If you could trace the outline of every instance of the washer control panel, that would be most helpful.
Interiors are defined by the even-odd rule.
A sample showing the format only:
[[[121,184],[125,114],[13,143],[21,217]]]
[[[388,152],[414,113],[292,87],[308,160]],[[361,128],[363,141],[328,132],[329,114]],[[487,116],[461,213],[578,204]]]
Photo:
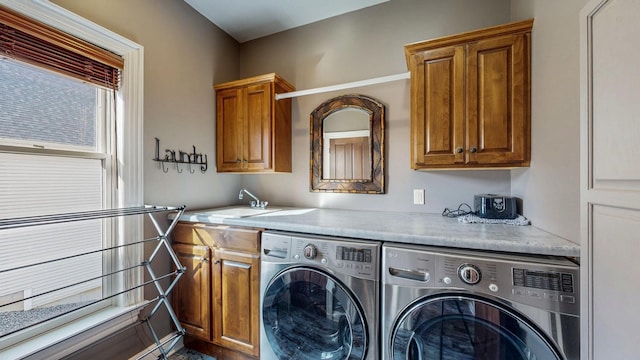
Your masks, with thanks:
[[[337,246],[336,251],[336,260],[345,261],[350,261],[369,264],[373,263],[372,250],[371,248],[366,248],[346,246]]]
[[[380,251],[380,243],[309,235],[304,235],[282,232],[263,232],[262,237],[262,261],[276,263],[297,263],[322,267],[335,272],[360,278],[379,280],[378,258]]]

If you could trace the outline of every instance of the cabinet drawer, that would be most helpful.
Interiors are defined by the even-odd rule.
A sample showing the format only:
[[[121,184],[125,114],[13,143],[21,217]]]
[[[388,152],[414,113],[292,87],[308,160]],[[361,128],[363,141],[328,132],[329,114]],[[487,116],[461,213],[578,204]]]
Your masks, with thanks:
[[[219,225],[184,223],[178,223],[173,232],[173,242],[194,245],[206,245],[204,246],[241,250],[253,253],[259,253],[261,229],[231,227],[227,225]]]

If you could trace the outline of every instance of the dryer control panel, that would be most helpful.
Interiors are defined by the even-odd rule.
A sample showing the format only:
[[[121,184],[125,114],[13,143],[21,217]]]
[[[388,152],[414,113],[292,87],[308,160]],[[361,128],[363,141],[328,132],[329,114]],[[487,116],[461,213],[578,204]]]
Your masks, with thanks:
[[[383,246],[382,280],[385,284],[416,287],[438,291],[447,290],[463,290],[492,296],[515,303],[519,303],[569,314],[579,315],[579,267],[567,259],[559,257],[541,256],[528,256],[513,254],[494,253],[416,246],[412,247],[394,244]]]

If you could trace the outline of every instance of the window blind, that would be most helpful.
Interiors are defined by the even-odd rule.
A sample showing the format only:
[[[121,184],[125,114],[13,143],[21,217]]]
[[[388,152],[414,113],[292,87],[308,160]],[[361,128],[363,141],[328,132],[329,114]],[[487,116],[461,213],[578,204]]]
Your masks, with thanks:
[[[99,209],[103,207],[101,194],[103,165],[101,160],[66,157],[42,156],[24,154],[0,153],[0,173],[12,175],[0,177],[0,219]],[[90,221],[6,230],[0,233],[0,270],[26,265],[102,248],[102,224],[99,219]],[[30,301],[30,306],[35,308],[53,303],[83,301],[90,297],[102,296],[101,281],[94,281],[61,291],[47,292],[60,287],[102,274],[103,265],[100,253],[86,257],[71,259],[62,263],[51,263],[7,273],[0,272],[0,304],[4,296],[21,292],[39,295]]]
[[[112,89],[118,90],[120,79],[120,75],[124,62],[121,57],[108,51],[83,40],[71,36],[47,25],[36,21],[4,7],[0,6],[0,56],[15,59],[74,77],[81,80]]]

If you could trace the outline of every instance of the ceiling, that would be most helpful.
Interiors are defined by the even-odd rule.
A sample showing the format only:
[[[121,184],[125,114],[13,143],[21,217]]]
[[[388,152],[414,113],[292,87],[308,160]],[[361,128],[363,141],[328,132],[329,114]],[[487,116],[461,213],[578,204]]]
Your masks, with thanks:
[[[391,0],[237,0],[233,1],[227,0],[183,0],[212,22],[241,43],[339,15],[382,3]]]

